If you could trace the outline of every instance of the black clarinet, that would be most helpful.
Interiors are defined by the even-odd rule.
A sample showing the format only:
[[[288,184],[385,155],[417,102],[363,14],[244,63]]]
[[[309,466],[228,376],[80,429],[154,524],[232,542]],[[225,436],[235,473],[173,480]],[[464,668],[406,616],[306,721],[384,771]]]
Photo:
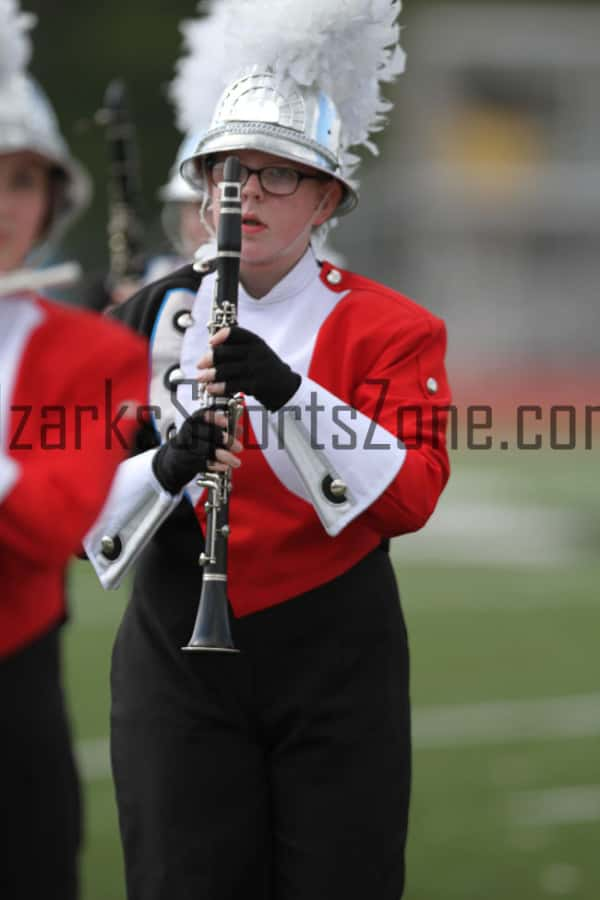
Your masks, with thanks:
[[[141,192],[140,186],[139,161],[135,127],[130,113],[125,86],[121,80],[115,79],[107,86],[102,107],[95,119],[106,128],[106,140],[109,159],[108,188],[108,212],[109,288],[123,280],[141,278],[145,267],[143,252],[144,235],[139,212]]]
[[[224,473],[204,472],[196,482],[207,489],[205,548],[198,561],[203,568],[203,582],[197,614],[191,638],[183,651],[198,651],[238,652],[234,645],[231,634],[227,590],[227,548],[229,532],[229,501],[232,488],[231,471],[229,467]],[[208,330],[211,336],[224,327],[237,324],[237,312],[241,243],[241,208],[240,161],[232,156],[225,160],[224,179],[220,186],[220,212],[217,240],[217,271],[211,313]],[[212,397],[206,408],[224,413],[227,418],[227,432],[231,442],[235,437],[243,406],[240,396]]]

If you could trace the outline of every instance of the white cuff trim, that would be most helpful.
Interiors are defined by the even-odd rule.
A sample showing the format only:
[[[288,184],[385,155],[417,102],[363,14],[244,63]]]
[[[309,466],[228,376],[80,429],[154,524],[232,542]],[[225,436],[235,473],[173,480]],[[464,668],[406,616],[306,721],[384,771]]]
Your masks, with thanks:
[[[152,459],[157,449],[152,449],[127,460],[120,465],[102,513],[84,540],[84,547],[104,589],[118,588],[124,576],[137,560],[141,552],[161,525],[181,500],[182,494],[174,496],[165,491],[157,480],[152,469]],[[107,538],[113,541],[113,552],[107,552]]]
[[[336,536],[352,521],[369,507],[391,484],[400,470],[406,457],[406,450],[397,437],[339,399],[311,379],[304,377],[299,389],[284,408],[270,417],[271,429],[283,446],[299,475],[325,530],[331,536]],[[339,492],[335,495],[336,485]]]

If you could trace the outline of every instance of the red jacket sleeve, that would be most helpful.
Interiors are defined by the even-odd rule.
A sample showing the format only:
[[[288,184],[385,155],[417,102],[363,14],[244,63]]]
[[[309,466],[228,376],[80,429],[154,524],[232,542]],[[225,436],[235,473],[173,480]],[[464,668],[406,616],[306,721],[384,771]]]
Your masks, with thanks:
[[[356,406],[401,440],[407,451],[405,462],[393,482],[364,514],[384,536],[389,537],[418,530],[425,525],[433,511],[449,477],[449,463],[446,445],[446,428],[451,397],[444,364],[446,345],[446,331],[443,322],[431,317],[426,332],[417,334],[414,346],[406,356],[395,352],[393,346],[387,347],[367,379],[375,384],[365,383],[357,390],[355,400]]]
[[[138,407],[145,402],[147,394],[148,364],[145,342],[116,324],[93,318],[93,327],[64,327],[56,346],[48,347],[48,329],[41,329],[32,339],[26,353],[12,407],[9,455],[18,468],[16,480],[0,505],[0,546],[36,564],[65,563],[79,548],[82,540],[101,510],[117,466],[128,453],[138,425]],[[81,343],[69,343],[68,336]]]
[[[406,446],[406,457],[395,479],[362,515],[382,536],[391,537],[420,529],[429,518],[449,477],[449,466],[445,434],[451,396],[445,369],[446,331],[443,321],[405,297],[358,276],[347,275],[339,289],[349,283],[351,290],[324,325],[319,338],[324,346],[335,346],[335,353],[319,353],[321,363],[310,374],[333,393],[384,428]],[[386,446],[381,446],[381,453],[386,454]]]

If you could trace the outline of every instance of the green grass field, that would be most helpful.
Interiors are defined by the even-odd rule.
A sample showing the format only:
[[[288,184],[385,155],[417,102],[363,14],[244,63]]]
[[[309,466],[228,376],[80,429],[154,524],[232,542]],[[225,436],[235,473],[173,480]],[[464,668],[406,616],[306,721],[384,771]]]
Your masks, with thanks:
[[[535,453],[464,452],[455,456],[453,478],[433,521],[422,534],[403,538],[393,550],[411,638],[415,763],[407,900],[539,900],[553,896],[587,900],[600,898],[600,667],[598,644],[600,625],[600,480],[592,452]],[[70,576],[74,621],[67,634],[67,682],[85,779],[87,832],[83,874],[83,900],[125,900],[113,788],[107,768],[105,740],[108,732],[108,674],[111,643],[125,599],[124,592],[104,594],[95,584],[85,563],[75,563]]]

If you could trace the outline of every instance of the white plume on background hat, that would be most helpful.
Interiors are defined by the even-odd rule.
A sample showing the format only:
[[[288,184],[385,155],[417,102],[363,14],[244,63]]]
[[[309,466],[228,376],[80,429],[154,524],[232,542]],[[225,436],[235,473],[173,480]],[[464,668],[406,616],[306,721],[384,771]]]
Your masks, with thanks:
[[[0,82],[5,81],[13,75],[21,73],[30,62],[32,50],[31,41],[28,33],[35,23],[35,17],[20,10],[16,0],[0,0]]]
[[[52,210],[50,225],[44,240],[54,239],[87,204],[91,193],[89,178],[80,164],[72,157],[61,133],[55,113],[46,95],[26,70],[33,52],[29,32],[35,23],[35,17],[20,10],[17,0],[0,0],[0,154],[24,151],[30,151],[46,159],[64,175],[65,184]]]
[[[382,97],[380,87],[405,71],[405,55],[398,43],[401,0],[243,0],[221,0],[211,6],[207,17],[182,23],[186,53],[179,62],[171,91],[177,108],[179,128],[188,131],[209,126],[193,157],[201,158],[213,152],[253,147],[308,164],[337,178],[346,190],[338,213],[349,212],[357,202],[353,178],[359,159],[352,150],[362,146],[377,154],[371,135],[384,127],[391,104]],[[198,177],[193,158],[183,164],[182,173],[191,184]]]

